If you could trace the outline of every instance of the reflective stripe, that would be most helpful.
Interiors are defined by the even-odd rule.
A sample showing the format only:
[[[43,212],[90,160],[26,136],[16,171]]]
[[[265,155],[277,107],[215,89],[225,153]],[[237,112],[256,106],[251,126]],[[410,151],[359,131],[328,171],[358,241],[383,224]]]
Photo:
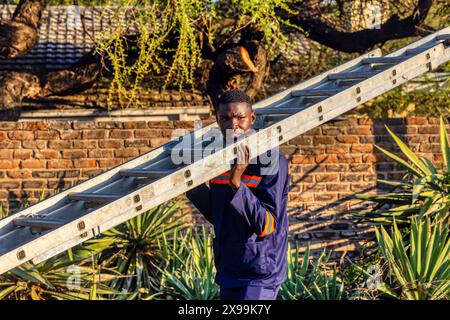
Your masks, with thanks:
[[[263,232],[257,237],[263,237],[270,234],[274,232],[275,228],[275,219],[273,215],[266,210],[266,216],[264,228]]]
[[[267,212],[269,211],[266,211],[266,215],[265,224],[263,232],[258,236],[260,237],[264,237],[266,234],[269,228],[269,222],[271,215]]]
[[[256,188],[262,180],[262,177],[254,175],[247,175],[243,174],[241,177],[241,182],[245,184],[247,186],[252,188]],[[229,182],[230,172],[226,172],[211,180],[210,181],[211,183],[218,184],[228,184]]]

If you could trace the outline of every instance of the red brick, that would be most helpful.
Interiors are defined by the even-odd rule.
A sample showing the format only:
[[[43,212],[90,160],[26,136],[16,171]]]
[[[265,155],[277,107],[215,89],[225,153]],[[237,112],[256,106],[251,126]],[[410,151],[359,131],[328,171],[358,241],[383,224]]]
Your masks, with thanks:
[[[82,159],[87,157],[87,154],[86,150],[64,150],[63,153],[63,158],[66,159]]]
[[[16,189],[20,188],[21,183],[19,182],[21,181],[11,180],[0,180],[0,189]]]
[[[313,139],[312,137],[308,136],[303,136],[303,135],[294,138],[290,140],[289,139],[289,144],[298,145],[312,145]]]
[[[373,119],[369,118],[359,118],[358,120],[358,124],[361,125],[373,125],[374,122]]]
[[[133,134],[133,131],[131,130],[112,130],[110,133],[110,138],[123,139],[128,139],[132,138]]]
[[[76,121],[73,123],[73,127],[75,130],[86,129],[92,129],[96,128],[96,122],[94,121],[89,120],[87,121]]]
[[[326,127],[322,128],[322,134],[325,135],[329,135],[334,136],[341,135],[345,134],[345,129],[344,127],[330,128],[324,128]]]
[[[337,136],[336,139],[338,142],[343,143],[348,143],[352,144],[354,143],[358,143],[358,137],[356,136],[347,136],[343,135],[341,136]]]
[[[107,130],[84,130],[82,134],[83,139],[102,139],[106,138],[108,134]]]
[[[334,137],[324,136],[315,136],[313,142],[314,140],[314,145],[318,146],[319,145],[331,145],[335,144],[335,139]]]
[[[7,132],[0,131],[0,142],[1,140],[5,140],[9,137],[7,137]]]
[[[146,130],[135,130],[134,133],[134,137],[139,139],[142,138],[153,138],[157,136],[157,134],[152,130],[148,130],[148,129]]]
[[[96,140],[77,140],[73,141],[73,148],[78,149],[94,149],[98,148],[98,141]]]
[[[36,139],[49,140],[54,140],[59,139],[59,135],[58,131],[49,130],[47,131],[36,131],[35,133],[35,137]]]
[[[349,152],[349,148],[344,146],[330,146],[326,148],[326,154],[345,154]]]
[[[30,121],[28,122],[24,122],[22,125],[24,130],[35,131],[40,131],[49,129],[49,123],[45,121]]]
[[[98,175],[104,171],[105,170],[99,169],[92,169],[88,170],[83,170],[82,175],[83,177],[90,178],[94,176]]]
[[[71,160],[66,160],[58,159],[56,160],[49,160],[47,166],[48,164],[48,169],[60,169],[69,168],[73,168],[73,164]]]
[[[99,147],[102,148],[111,149],[115,149],[120,148],[124,146],[124,142],[121,140],[103,140],[99,141]]]
[[[348,155],[337,155],[337,161],[335,162],[342,163],[361,163],[362,161],[362,157],[360,156],[351,155],[347,154]]]
[[[340,181],[347,182],[351,182],[362,181],[363,176],[361,175],[363,174],[354,174],[347,173],[343,174],[340,174]]]
[[[326,171],[329,172],[341,172],[347,170],[347,165],[339,164],[327,164],[326,167]]]
[[[409,117],[406,119],[406,123],[409,125],[426,125],[428,122],[426,118],[424,117]]]
[[[125,147],[145,147],[150,146],[150,141],[148,140],[126,140],[125,143]]]
[[[319,155],[315,157],[315,162],[318,163],[337,163],[338,158],[337,157],[336,155]]]
[[[64,140],[70,140],[81,139],[82,135],[82,132],[78,131],[67,131],[65,132],[61,132],[61,139]]]
[[[19,159],[21,160],[30,159],[32,156],[33,151],[29,150],[15,150],[14,153],[14,159]]]
[[[366,127],[360,126],[362,127],[348,127],[347,129],[347,133],[351,135],[370,135],[372,134],[372,130],[371,127]]]
[[[44,169],[46,166],[46,162],[43,160],[29,159],[31,160],[23,160],[21,163],[21,168],[26,169],[26,168],[33,169]]]
[[[303,164],[310,163],[308,164],[315,163],[315,160],[314,156],[300,155],[294,155],[293,157],[292,155],[291,163],[296,164]]]
[[[438,134],[439,132],[439,127],[437,126],[422,126],[418,128],[418,133],[421,134]]]
[[[15,121],[0,121],[0,129],[12,130],[16,129],[20,129],[20,123]]]
[[[9,178],[16,179],[24,179],[31,178],[32,176],[31,171],[27,170],[16,170],[12,171],[7,171],[7,174]]]
[[[355,172],[367,172],[371,170],[371,165],[369,164],[351,164],[349,165],[350,171]]]
[[[147,123],[146,121],[132,121],[128,122],[129,121],[123,123],[124,130],[125,129],[143,129],[148,128]]]
[[[13,131],[8,133],[9,138],[13,140],[32,140],[34,139],[34,135],[33,132],[29,131]]]
[[[55,159],[60,158],[60,153],[59,151],[51,150],[43,150],[39,151],[35,151],[34,153],[34,157],[37,159]]]
[[[52,171],[45,170],[47,171],[33,171],[32,176],[36,178],[55,178],[56,176],[56,172]]]
[[[120,159],[100,159],[99,162],[99,167],[105,169],[109,168],[114,167],[122,163],[123,161]]]
[[[47,142],[43,140],[36,140],[32,141],[23,141],[22,143],[22,147],[26,149],[42,149],[46,148],[46,146]]]
[[[0,150],[0,159],[12,159],[13,155],[13,151],[11,150]]]
[[[72,141],[65,141],[53,140],[48,142],[48,148],[51,149],[61,150],[62,149],[68,149],[72,147]]]
[[[18,161],[10,160],[1,160],[0,163],[0,169],[18,169]]]
[[[318,183],[325,182],[333,182],[338,181],[338,174],[331,173],[327,173],[325,174],[314,174],[316,182]]]
[[[320,201],[329,202],[336,201],[337,199],[337,194],[331,193],[333,194],[329,194],[322,193],[318,194],[314,194],[314,200],[316,201]]]
[[[170,139],[168,138],[152,138],[150,141],[150,146],[153,147],[157,147],[162,145],[170,141]]]
[[[47,185],[46,184],[45,180],[25,180],[27,181],[23,181],[23,188],[32,188],[36,189],[38,188],[42,188]]]
[[[329,191],[349,191],[350,189],[350,185],[349,184],[339,183],[331,183],[326,185],[326,190]]]
[[[132,148],[126,148],[128,149],[115,150],[114,153],[115,153],[115,157],[120,157],[124,158],[135,157],[139,155],[139,153],[138,149]]]
[[[371,145],[355,145],[351,147],[351,153],[371,153],[373,150],[373,146]]]
[[[79,168],[93,168],[97,167],[97,161],[94,159],[82,159],[80,160],[76,159],[78,160],[73,160],[74,166],[74,167]]]
[[[97,123],[97,127],[103,129],[124,128],[123,127],[123,122],[107,121],[102,121]]]
[[[105,149],[96,149],[92,150],[89,150],[88,153],[88,157],[91,158],[113,158],[114,156],[114,152],[113,150]]]

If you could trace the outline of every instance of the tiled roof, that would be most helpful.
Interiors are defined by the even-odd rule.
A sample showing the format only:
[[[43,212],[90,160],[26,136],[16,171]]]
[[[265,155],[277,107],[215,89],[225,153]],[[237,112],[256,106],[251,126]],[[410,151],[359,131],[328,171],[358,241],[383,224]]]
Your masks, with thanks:
[[[90,51],[94,45],[94,40],[101,36],[102,32],[104,33],[112,31],[113,25],[111,21],[114,11],[113,7],[49,6],[43,13],[42,17],[38,44],[29,53],[10,60],[4,61],[0,60],[0,71],[15,69],[31,69],[37,65],[46,67],[51,70],[59,69],[67,67],[74,63],[84,54]],[[0,21],[10,20],[16,6],[0,5]],[[133,24],[127,24],[132,30]],[[126,12],[121,15],[126,17]]]

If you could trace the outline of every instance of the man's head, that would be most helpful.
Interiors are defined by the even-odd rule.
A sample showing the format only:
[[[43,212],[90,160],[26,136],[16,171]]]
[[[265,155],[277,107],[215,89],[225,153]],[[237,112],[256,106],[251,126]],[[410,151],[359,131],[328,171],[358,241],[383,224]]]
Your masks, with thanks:
[[[240,90],[234,89],[225,92],[219,99],[216,109],[216,119],[219,126],[224,137],[226,137],[226,133],[227,129],[231,129],[235,138],[244,133],[248,132],[251,128],[256,119],[256,115],[252,108],[252,99],[244,92]]]

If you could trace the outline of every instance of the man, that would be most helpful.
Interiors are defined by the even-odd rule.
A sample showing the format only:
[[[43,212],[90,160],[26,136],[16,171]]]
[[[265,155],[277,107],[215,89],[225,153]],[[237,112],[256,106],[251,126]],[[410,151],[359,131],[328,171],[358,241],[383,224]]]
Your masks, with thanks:
[[[248,146],[238,149],[238,161],[231,166],[231,170],[211,180],[209,187],[203,184],[187,192],[187,196],[205,217],[210,222],[214,225],[215,237],[213,241],[213,248],[217,273],[215,281],[220,285],[220,298],[224,300],[275,300],[281,283],[286,279],[287,263],[287,244],[288,222],[286,210],[289,185],[288,163],[284,156],[276,150],[271,150],[274,160],[268,165],[264,164],[261,157],[249,165],[250,159]],[[251,100],[245,92],[238,90],[229,90],[220,97],[216,110],[216,119],[224,137],[227,137],[227,130],[232,130],[232,135],[236,138],[242,134],[248,133],[256,119]]]

